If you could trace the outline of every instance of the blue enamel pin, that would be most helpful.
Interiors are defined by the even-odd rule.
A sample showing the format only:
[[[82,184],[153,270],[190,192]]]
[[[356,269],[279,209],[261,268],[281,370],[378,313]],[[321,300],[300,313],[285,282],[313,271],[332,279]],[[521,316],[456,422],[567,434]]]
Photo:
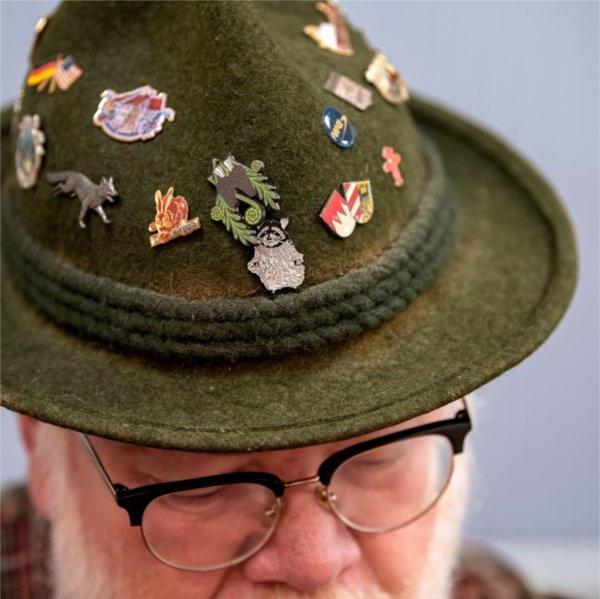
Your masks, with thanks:
[[[329,106],[324,109],[322,116],[322,122],[327,135],[336,145],[343,149],[347,149],[353,146],[356,139],[356,133],[347,115],[341,112],[334,107]]]

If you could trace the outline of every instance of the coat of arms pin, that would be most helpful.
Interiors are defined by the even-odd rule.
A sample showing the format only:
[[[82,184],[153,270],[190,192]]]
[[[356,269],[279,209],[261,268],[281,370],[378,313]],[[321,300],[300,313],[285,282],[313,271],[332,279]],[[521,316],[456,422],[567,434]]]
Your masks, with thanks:
[[[150,86],[144,86],[121,94],[109,89],[102,92],[98,108],[93,118],[93,122],[98,126],[110,137],[119,141],[128,142],[151,139],[162,130],[164,121],[173,121],[175,117],[175,111],[167,106],[167,94],[158,92]]]

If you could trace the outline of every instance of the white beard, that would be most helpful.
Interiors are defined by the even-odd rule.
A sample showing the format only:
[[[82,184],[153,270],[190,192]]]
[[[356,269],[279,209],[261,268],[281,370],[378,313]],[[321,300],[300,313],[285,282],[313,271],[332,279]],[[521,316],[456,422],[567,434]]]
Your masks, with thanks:
[[[74,492],[75,486],[69,461],[69,432],[53,426],[42,424],[40,428],[35,451],[40,453],[38,459],[43,460],[46,464],[48,494],[52,502],[49,508],[51,515],[49,572],[55,599],[79,599],[83,597],[90,599],[111,598],[115,597],[114,587],[115,581],[113,576],[107,576],[108,568],[102,556],[96,554],[94,543],[86,535]]]
[[[128,588],[126,571],[115,569],[115,564],[107,560],[106,555],[94,540],[90,538],[84,526],[73,490],[76,486],[69,463],[69,432],[49,425],[42,425],[39,430],[40,438],[35,449],[46,464],[48,489],[52,498],[50,543],[51,561],[49,565],[55,599],[109,599],[141,597],[152,599],[152,589],[136,587],[134,596]],[[278,584],[256,595],[256,599],[442,599],[451,597],[452,575],[458,557],[459,539],[468,493],[471,464],[469,454],[455,457],[455,468],[450,486],[437,505],[437,519],[432,532],[423,568],[414,581],[408,581],[405,591],[398,596],[388,594],[376,588],[350,588],[334,585],[313,593],[300,593]]]

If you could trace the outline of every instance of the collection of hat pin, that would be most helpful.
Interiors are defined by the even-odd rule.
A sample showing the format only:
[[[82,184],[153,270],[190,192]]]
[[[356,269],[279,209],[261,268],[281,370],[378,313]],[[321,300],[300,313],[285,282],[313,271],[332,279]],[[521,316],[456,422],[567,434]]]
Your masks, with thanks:
[[[303,256],[296,248],[287,230],[289,221],[286,217],[277,218],[281,199],[275,187],[264,173],[264,163],[256,159],[247,167],[230,155],[223,160],[213,159],[212,172],[207,179],[216,189],[216,200],[210,214],[213,221],[222,223],[235,240],[253,249],[253,255],[247,264],[248,270],[258,276],[265,288],[272,292],[286,288],[296,289],[303,283],[305,271]],[[176,112],[167,105],[167,95],[147,85],[135,89],[120,94],[109,88],[101,93],[98,107],[92,120],[109,138],[128,143],[149,140],[161,132],[166,121],[173,122]],[[373,215],[374,203],[370,179],[342,183],[342,192],[333,190],[319,214],[322,221],[333,234],[344,239],[352,234],[357,224],[367,224]],[[47,172],[47,180],[54,185],[52,194],[77,196],[80,201],[79,225],[84,229],[87,211],[94,210],[105,225],[110,223],[102,205],[106,202],[114,202],[118,194],[112,177],[104,177],[96,184],[83,174],[75,171]],[[150,246],[154,248],[202,228],[199,217],[189,218],[188,201],[171,187],[164,193],[159,189],[155,193],[156,216],[148,226]],[[26,115],[19,121],[15,158],[17,182],[25,190],[36,185],[45,152],[45,139],[39,115]],[[332,2],[317,2],[316,7],[328,20],[317,25],[307,25],[303,31],[322,48],[342,56],[354,54],[344,16]],[[67,91],[84,73],[72,56],[59,56],[30,70],[25,83],[40,92]],[[381,53],[377,53],[365,71],[365,79],[374,86],[385,100],[393,104],[401,104],[409,98],[403,78]],[[367,110],[373,103],[372,92],[344,75],[331,71],[323,88],[361,111]],[[327,106],[320,117],[324,131],[333,144],[344,150],[352,148],[356,140],[356,131],[347,115],[333,106]],[[402,186],[404,181],[399,168],[401,157],[391,146],[383,146],[381,153],[383,171],[390,175],[396,188]],[[14,113],[18,116],[23,95],[22,91],[15,102]],[[47,23],[46,18],[35,31],[39,35]]]

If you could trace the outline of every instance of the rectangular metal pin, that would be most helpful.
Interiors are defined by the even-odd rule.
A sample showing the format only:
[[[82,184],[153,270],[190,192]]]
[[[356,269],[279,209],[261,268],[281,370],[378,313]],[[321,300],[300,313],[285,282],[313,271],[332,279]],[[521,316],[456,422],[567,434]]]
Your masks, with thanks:
[[[349,78],[331,70],[324,86],[326,90],[357,108],[361,110],[365,110],[373,103],[372,93],[370,90],[355,82]]]

